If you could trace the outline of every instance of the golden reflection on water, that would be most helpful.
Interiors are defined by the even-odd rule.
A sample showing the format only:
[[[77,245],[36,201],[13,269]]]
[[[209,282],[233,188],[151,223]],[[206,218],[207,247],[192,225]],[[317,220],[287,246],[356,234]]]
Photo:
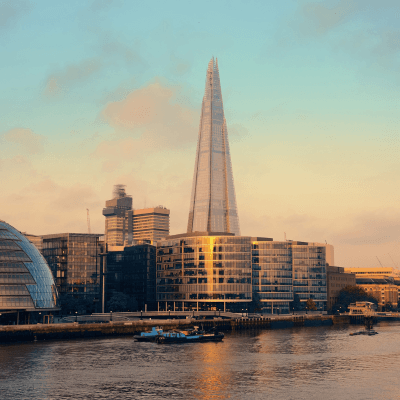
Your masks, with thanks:
[[[210,400],[213,399],[222,399],[229,398],[229,393],[233,377],[229,371],[221,367],[228,361],[226,357],[229,357],[229,342],[226,341],[221,343],[203,343],[199,349],[197,356],[201,362],[198,367],[198,374],[195,378],[195,390],[198,394],[195,398]]]

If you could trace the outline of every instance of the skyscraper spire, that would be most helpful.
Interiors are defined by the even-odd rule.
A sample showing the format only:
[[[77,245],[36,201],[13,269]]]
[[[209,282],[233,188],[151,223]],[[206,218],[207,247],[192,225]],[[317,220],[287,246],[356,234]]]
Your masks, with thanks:
[[[195,232],[216,232],[233,233],[240,236],[240,230],[236,202],[227,130],[224,114],[218,67],[218,62],[212,58],[208,65],[205,92],[203,99],[193,182],[188,224],[188,233]]]

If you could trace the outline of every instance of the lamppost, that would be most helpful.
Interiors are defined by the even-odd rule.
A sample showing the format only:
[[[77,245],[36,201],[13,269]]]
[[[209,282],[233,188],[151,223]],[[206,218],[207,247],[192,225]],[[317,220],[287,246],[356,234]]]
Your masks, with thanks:
[[[77,317],[78,311],[75,312],[76,316],[75,322],[79,322],[77,321]]]
[[[111,310],[110,313],[110,322],[112,322],[113,321],[112,317],[113,315]]]

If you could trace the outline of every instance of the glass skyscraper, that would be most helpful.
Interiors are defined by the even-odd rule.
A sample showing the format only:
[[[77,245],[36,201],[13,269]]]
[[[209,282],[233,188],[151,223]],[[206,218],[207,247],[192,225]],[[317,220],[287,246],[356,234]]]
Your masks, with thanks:
[[[205,91],[203,99],[196,158],[188,223],[188,233],[200,232],[232,233],[240,237],[240,229],[235,194],[226,123],[224,114],[218,66],[218,62],[212,58],[208,66]]]

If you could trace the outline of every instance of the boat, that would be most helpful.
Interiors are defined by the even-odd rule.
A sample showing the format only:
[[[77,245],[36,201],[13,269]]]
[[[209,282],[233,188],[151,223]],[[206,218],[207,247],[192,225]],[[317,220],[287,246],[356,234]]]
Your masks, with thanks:
[[[192,331],[178,331],[166,332],[156,338],[156,342],[160,344],[181,343],[209,342],[219,342],[223,340],[224,334],[220,332],[207,332],[194,330]]]
[[[152,327],[152,330],[149,332],[141,332],[140,335],[134,335],[134,339],[141,342],[154,342],[159,336],[163,335],[163,328],[161,327]]]
[[[354,332],[349,334],[350,336],[361,335],[365,335],[372,336],[377,334],[379,333],[372,329],[370,330],[366,330]]]

